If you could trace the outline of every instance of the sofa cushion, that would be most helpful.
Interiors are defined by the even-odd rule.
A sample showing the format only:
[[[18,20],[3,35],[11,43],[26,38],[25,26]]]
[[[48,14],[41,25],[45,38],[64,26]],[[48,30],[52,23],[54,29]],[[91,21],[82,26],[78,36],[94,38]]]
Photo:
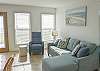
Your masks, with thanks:
[[[71,52],[63,49],[56,49],[55,52],[57,52],[58,55],[70,54],[71,54]]]
[[[90,55],[89,54],[89,48],[83,47],[85,48],[82,48],[78,51],[77,56],[78,58],[86,56]]]
[[[54,46],[50,46],[50,49],[57,50],[61,49]]]
[[[71,52],[72,56],[76,56],[76,55],[78,52],[80,48],[80,44],[76,45],[76,46],[72,52],[72,54]]]
[[[49,54],[52,56],[58,56],[59,54],[54,50],[56,50],[60,49],[54,46],[50,46],[49,50]]]
[[[70,39],[68,44],[67,49],[71,51],[74,49],[77,44],[79,44],[79,40],[75,39]]]

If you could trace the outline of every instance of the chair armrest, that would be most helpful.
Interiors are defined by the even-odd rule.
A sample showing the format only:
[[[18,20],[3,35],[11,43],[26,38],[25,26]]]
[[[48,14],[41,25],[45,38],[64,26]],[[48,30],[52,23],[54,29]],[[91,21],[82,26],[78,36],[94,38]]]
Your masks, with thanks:
[[[32,45],[32,41],[31,42],[30,40],[29,45]]]
[[[42,56],[44,53],[44,42],[42,42]]]
[[[30,43],[29,41],[29,48],[30,48],[32,44],[32,40]]]
[[[42,46],[44,47],[44,42],[42,42]]]

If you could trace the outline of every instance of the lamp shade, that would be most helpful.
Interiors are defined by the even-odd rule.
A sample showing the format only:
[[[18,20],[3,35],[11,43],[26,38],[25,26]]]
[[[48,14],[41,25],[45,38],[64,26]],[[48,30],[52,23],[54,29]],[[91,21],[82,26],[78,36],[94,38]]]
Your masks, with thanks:
[[[58,32],[54,30],[53,32],[52,30],[52,36],[58,36]]]

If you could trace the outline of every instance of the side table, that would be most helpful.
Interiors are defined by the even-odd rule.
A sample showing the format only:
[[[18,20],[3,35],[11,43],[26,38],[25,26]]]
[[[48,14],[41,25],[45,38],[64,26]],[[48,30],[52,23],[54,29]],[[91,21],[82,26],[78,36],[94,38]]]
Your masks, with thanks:
[[[27,56],[27,45],[19,45],[19,57],[22,57]]]

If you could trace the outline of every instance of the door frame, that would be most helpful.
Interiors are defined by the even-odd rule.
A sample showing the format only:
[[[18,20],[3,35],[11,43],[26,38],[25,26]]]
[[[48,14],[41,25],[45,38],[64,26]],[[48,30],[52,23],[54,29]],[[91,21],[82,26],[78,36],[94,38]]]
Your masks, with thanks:
[[[3,19],[4,24],[3,22],[4,32],[4,38],[5,44],[5,48],[0,48],[0,52],[5,52],[9,51],[9,47],[8,36],[8,30],[7,17],[7,12],[0,12],[0,16],[1,16],[5,17]]]

